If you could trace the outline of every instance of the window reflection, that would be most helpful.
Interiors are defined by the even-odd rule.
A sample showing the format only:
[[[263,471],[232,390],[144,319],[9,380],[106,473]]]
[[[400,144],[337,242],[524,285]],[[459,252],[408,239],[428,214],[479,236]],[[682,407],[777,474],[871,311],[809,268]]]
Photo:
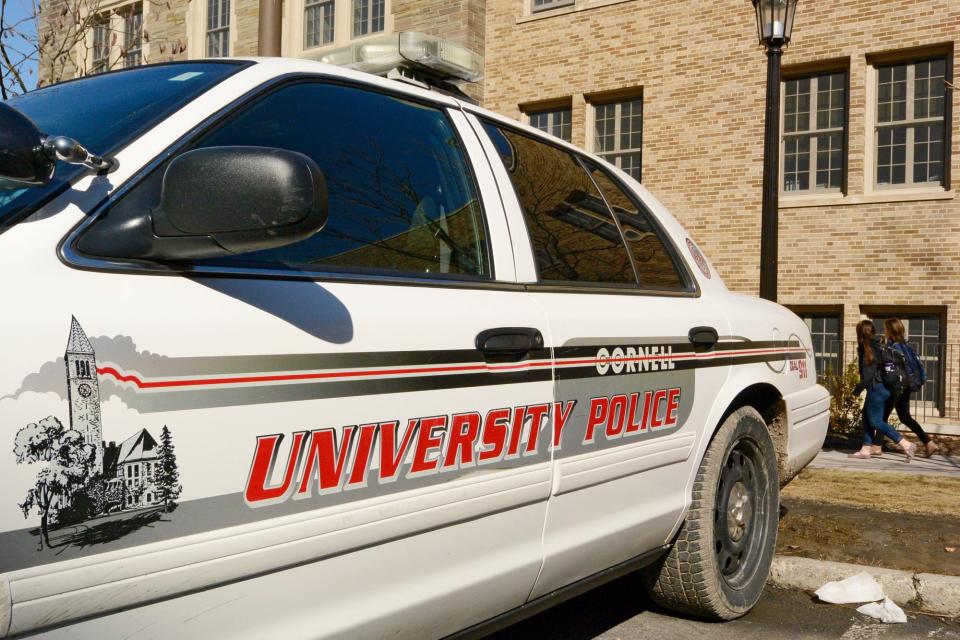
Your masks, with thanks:
[[[574,157],[562,150],[488,123],[485,127],[503,159],[522,205],[541,280],[626,284],[636,284],[635,275],[618,229],[593,182]]]

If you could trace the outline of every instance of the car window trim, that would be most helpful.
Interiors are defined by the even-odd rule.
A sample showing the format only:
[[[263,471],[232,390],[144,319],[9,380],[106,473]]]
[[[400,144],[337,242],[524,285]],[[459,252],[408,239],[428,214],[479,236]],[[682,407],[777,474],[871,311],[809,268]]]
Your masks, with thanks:
[[[638,214],[644,217],[650,224],[652,229],[657,236],[671,260],[674,267],[685,284],[683,288],[667,287],[660,287],[644,285],[639,276],[639,269],[637,273],[641,288],[657,291],[691,291],[698,290],[697,282],[666,231],[657,218],[650,210],[621,179],[595,159],[581,153],[579,158],[583,163],[595,165],[633,204],[637,207]],[[624,235],[624,240],[629,244]],[[608,202],[608,208],[612,209]]]
[[[626,237],[623,227],[617,215],[600,186],[588,168],[588,164],[585,158],[580,155],[574,155],[574,158],[577,163],[586,174],[596,190],[610,215],[619,233],[622,245],[626,252],[634,274],[637,288],[643,288],[643,282],[640,276],[639,270],[629,242]]]
[[[537,278],[537,284],[551,285],[555,284],[599,287],[605,289],[621,289],[628,290],[639,288],[639,281],[632,257],[623,237],[622,231],[620,232],[623,248],[628,256],[634,276],[634,283],[588,282],[544,279],[540,272],[540,267],[536,259],[533,239],[530,233],[530,227],[526,220],[526,215],[514,182],[510,179],[511,191],[520,206],[520,210],[523,215],[523,226],[527,236],[530,248],[534,255],[533,263]],[[576,154],[561,146],[531,135],[520,128],[496,122],[484,116],[476,115],[482,125],[490,125],[496,128],[508,129],[514,133],[558,150],[572,157],[575,165],[585,172],[591,183],[595,184]],[[497,160],[503,164],[503,158],[498,155]],[[488,133],[484,130],[483,134],[489,137]],[[619,231],[619,224],[615,221],[616,225]],[[602,192],[598,191],[603,199]],[[513,144],[508,140],[512,148]]]
[[[449,114],[455,107],[396,90],[326,73],[314,73],[298,71],[281,75],[264,82],[220,109],[172,143],[93,208],[92,212],[71,229],[59,243],[57,253],[61,261],[68,266],[85,270],[157,275],[190,276],[218,276],[341,282],[408,284],[427,286],[430,282],[443,286],[462,285],[466,288],[499,288],[517,283],[498,280],[483,194],[480,189],[471,156],[467,153],[462,134]],[[228,121],[246,107],[287,86],[305,83],[322,83],[361,89],[435,109],[443,113],[461,146],[464,160],[470,171],[470,179],[478,199],[485,238],[485,249],[490,267],[490,276],[460,274],[423,276],[417,273],[388,270],[361,273],[330,268],[305,271],[294,268],[250,267],[229,267],[217,265],[180,265],[131,259],[123,260],[83,254],[76,246],[79,239],[113,204],[139,185],[155,170],[172,157]]]
[[[672,260],[687,284],[685,288],[662,288],[646,286],[640,281],[635,266],[634,271],[636,285],[612,283],[596,283],[573,281],[557,281],[541,279],[539,271],[539,267],[534,259],[534,267],[537,272],[537,282],[526,284],[529,291],[568,292],[686,297],[701,297],[701,290],[696,279],[692,277],[686,263],[678,258],[674,244],[666,239],[667,233],[656,217],[617,176],[605,170],[607,177],[619,187],[647,218],[662,241]],[[503,122],[499,119],[492,118],[487,114],[465,108],[466,112],[471,113],[481,123],[482,135],[489,137],[483,126],[488,124],[496,128],[504,128],[572,155],[582,167],[583,159],[592,164],[600,165],[600,161],[578,149],[569,147],[561,141],[550,140],[549,135],[537,130],[528,132],[518,123]],[[528,226],[524,218],[524,228],[532,252],[533,243]],[[520,199],[512,180],[509,180],[511,191],[519,204]],[[497,161],[503,164],[503,159],[497,154]],[[634,259],[631,254],[631,266]],[[627,245],[627,253],[631,253]]]

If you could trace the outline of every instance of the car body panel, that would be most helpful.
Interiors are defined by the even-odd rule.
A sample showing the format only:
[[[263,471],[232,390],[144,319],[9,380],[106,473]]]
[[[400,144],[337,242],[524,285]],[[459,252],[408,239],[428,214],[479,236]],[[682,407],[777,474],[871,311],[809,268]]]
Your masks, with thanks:
[[[670,542],[689,505],[692,480],[713,431],[740,391],[753,384],[770,384],[788,407],[788,468],[802,469],[823,441],[825,391],[813,383],[809,334],[801,321],[779,306],[730,293],[713,267],[662,204],[622,172],[612,170],[654,216],[695,280],[696,289],[679,295],[537,289],[530,239],[508,176],[476,116],[511,122],[432,91],[308,61],[262,60],[217,85],[117,153],[119,168],[106,176],[87,176],[27,220],[0,235],[0,266],[3,270],[5,357],[0,373],[0,413],[10,445],[22,427],[54,416],[64,425],[103,432],[103,450],[114,441],[121,504],[98,521],[56,528],[55,549],[39,548],[38,513],[18,507],[35,480],[38,465],[16,464],[9,453],[0,462],[6,481],[0,485],[0,635],[38,631],[47,637],[167,637],[171,635],[313,637],[439,637],[487,619]],[[481,195],[495,273],[488,283],[409,278],[229,273],[214,268],[189,274],[79,256],[70,241],[105,200],[126,188],[202,124],[279,79],[303,75],[387,91],[444,108],[461,139]],[[592,400],[678,388],[675,423],[641,430],[636,438],[584,431]],[[182,489],[175,510],[158,509],[158,495],[146,494],[120,469],[153,473],[162,430],[173,435]],[[531,327],[542,331],[545,346],[518,365],[487,359],[474,346],[478,332],[497,327]],[[450,444],[455,416],[462,428],[500,423],[516,445],[484,461]],[[601,373],[599,350],[655,345],[664,369]],[[403,472],[376,480],[358,459],[382,460],[384,429],[392,428]],[[325,486],[320,470],[293,452],[315,446],[341,462],[336,482]],[[693,353],[686,338],[689,328],[714,326],[723,356]],[[664,345],[706,364],[672,370]],[[438,430],[437,441],[410,430],[410,448],[403,449],[404,426]],[[412,473],[420,445],[425,471]],[[583,352],[589,364],[572,363]],[[580,378],[564,372],[581,366]]]

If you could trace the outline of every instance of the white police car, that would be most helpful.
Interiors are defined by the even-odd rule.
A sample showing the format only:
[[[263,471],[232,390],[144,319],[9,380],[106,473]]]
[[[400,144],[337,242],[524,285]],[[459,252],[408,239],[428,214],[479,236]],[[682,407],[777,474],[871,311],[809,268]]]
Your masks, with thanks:
[[[777,305],[730,292],[680,225],[646,190],[617,169],[552,137],[440,93],[315,62],[277,59],[163,64],[109,73],[44,88],[0,105],[0,286],[3,358],[0,385],[0,636],[37,633],[66,638],[179,637],[423,638],[477,635],[628,570],[643,568],[656,602],[696,616],[726,620],[746,613],[760,596],[772,558],[778,517],[778,488],[810,461],[824,441],[828,394],[814,382],[810,335],[801,320]]]

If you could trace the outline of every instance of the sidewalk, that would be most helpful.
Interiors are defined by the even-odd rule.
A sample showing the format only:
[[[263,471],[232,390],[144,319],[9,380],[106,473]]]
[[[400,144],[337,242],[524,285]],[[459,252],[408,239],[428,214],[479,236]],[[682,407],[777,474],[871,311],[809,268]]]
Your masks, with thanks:
[[[937,454],[930,458],[916,457],[908,464],[904,462],[904,454],[885,451],[881,457],[875,457],[869,460],[852,459],[848,457],[849,451],[829,449],[823,449],[809,465],[809,468],[828,469],[868,472],[902,473],[921,475],[951,476],[960,478],[960,457]]]

